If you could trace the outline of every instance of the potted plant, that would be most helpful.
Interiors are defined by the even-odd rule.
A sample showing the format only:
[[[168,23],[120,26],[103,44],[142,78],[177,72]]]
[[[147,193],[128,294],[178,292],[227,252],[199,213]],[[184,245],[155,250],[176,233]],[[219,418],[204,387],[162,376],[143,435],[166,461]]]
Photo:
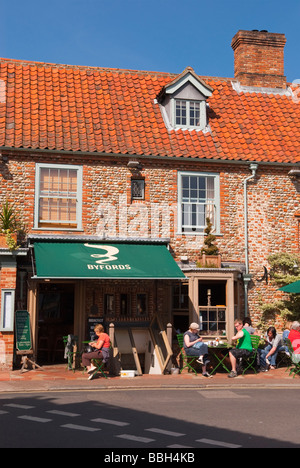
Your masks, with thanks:
[[[11,250],[17,250],[17,233],[20,228],[20,223],[16,216],[14,208],[7,201],[1,206],[0,217],[0,247],[4,248],[8,248]]]
[[[204,241],[204,245],[201,250],[201,256],[197,266],[204,268],[210,268],[212,267],[217,268],[221,268],[221,256],[218,248],[214,243],[216,239],[216,236],[212,234],[212,225],[211,221],[208,216],[206,219],[206,227],[204,231],[206,235]]]

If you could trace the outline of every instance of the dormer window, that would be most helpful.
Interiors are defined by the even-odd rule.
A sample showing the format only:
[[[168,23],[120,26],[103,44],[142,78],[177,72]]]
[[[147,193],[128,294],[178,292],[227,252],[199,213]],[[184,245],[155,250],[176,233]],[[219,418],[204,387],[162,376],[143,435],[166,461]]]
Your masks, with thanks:
[[[164,87],[158,98],[166,125],[169,129],[200,130],[204,130],[208,123],[207,119],[206,104],[206,99],[212,95],[212,88],[202,81],[195,73],[192,68],[188,67],[183,73],[173,81]]]
[[[201,101],[192,101],[179,99],[175,99],[175,126],[180,128],[187,127],[191,128],[194,127],[196,128],[201,127],[200,111]],[[204,104],[204,109],[201,111],[204,115],[205,107],[205,103],[201,103]],[[206,126],[206,122],[202,122],[202,125]]]

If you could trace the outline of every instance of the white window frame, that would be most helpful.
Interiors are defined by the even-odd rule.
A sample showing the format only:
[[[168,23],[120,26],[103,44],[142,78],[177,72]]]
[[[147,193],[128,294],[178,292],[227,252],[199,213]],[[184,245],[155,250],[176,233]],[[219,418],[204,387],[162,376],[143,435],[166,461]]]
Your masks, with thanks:
[[[71,230],[77,231],[78,230],[82,230],[82,166],[55,164],[38,163],[36,164],[35,187],[35,206],[34,227],[35,229],[44,230]],[[39,211],[40,189],[40,179],[41,169],[62,169],[77,170],[77,184],[76,207],[76,228],[72,228],[68,227],[58,226],[53,223],[53,227],[49,226],[45,227],[39,225]]]
[[[15,289],[4,288],[6,289],[1,289],[1,314],[0,327],[0,331],[10,332],[14,331],[14,324],[15,302]]]
[[[172,98],[172,124],[173,128],[179,129],[190,129],[203,130],[207,126],[206,107],[206,101],[191,100],[179,98]],[[186,125],[176,123],[176,105],[177,101],[186,102]],[[199,125],[190,125],[190,103],[199,103],[199,111],[200,113],[199,118]]]
[[[204,230],[206,226],[205,220],[208,215],[213,223],[213,230],[214,234],[220,234],[220,177],[218,173],[200,172],[178,172],[178,233],[188,235],[195,235],[204,234]],[[182,179],[184,176],[202,178],[213,178],[214,182],[214,197],[212,203],[202,202],[196,200],[192,201],[184,201],[183,196],[183,188]],[[182,221],[182,205],[184,204],[197,206],[201,205],[205,208],[204,225],[198,226],[191,224],[189,226],[191,230],[185,230]],[[209,211],[213,210],[213,217],[209,215]],[[210,205],[210,209],[208,211],[206,207]]]

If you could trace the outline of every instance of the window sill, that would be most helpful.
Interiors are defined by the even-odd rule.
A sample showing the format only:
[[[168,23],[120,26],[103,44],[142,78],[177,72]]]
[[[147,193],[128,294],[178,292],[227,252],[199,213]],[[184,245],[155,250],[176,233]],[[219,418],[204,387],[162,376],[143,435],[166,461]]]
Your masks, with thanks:
[[[185,232],[179,231],[175,234],[178,236],[199,236],[204,237],[207,235],[203,232],[204,233],[198,232]],[[220,233],[215,233],[211,233],[217,237],[223,237],[224,235]]]
[[[33,229],[32,227],[32,232],[35,231],[43,232],[46,231],[58,231],[71,232],[83,232],[85,231],[81,228],[58,228],[60,227],[53,228],[55,227],[51,228],[50,227],[44,228],[34,227]]]

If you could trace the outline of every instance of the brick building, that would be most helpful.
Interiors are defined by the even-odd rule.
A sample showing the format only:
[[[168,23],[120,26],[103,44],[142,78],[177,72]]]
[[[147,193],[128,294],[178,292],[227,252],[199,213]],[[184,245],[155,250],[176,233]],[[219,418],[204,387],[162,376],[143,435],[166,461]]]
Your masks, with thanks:
[[[284,77],[284,56],[285,36],[264,31],[239,31],[232,40],[234,55],[234,78],[198,76],[190,66],[180,74],[71,66],[0,59],[0,201],[12,203],[18,216],[26,228],[26,237],[17,250],[0,247],[1,312],[0,331],[0,366],[12,367],[15,346],[14,315],[16,310],[29,310],[33,349],[38,361],[55,362],[62,356],[60,339],[62,335],[76,334],[81,342],[87,339],[93,319],[103,321],[107,328],[111,322],[119,332],[118,345],[125,356],[128,351],[127,329],[132,329],[144,372],[152,372],[154,354],[153,335],[148,335],[149,325],[157,315],[163,327],[171,323],[174,329],[186,329],[190,321],[198,321],[205,336],[232,335],[234,317],[250,315],[255,321],[259,319],[261,301],[269,302],[280,294],[270,284],[260,281],[269,255],[276,252],[299,253],[299,232],[300,120],[298,90]],[[200,262],[207,216],[211,219],[220,256],[215,266]]]

